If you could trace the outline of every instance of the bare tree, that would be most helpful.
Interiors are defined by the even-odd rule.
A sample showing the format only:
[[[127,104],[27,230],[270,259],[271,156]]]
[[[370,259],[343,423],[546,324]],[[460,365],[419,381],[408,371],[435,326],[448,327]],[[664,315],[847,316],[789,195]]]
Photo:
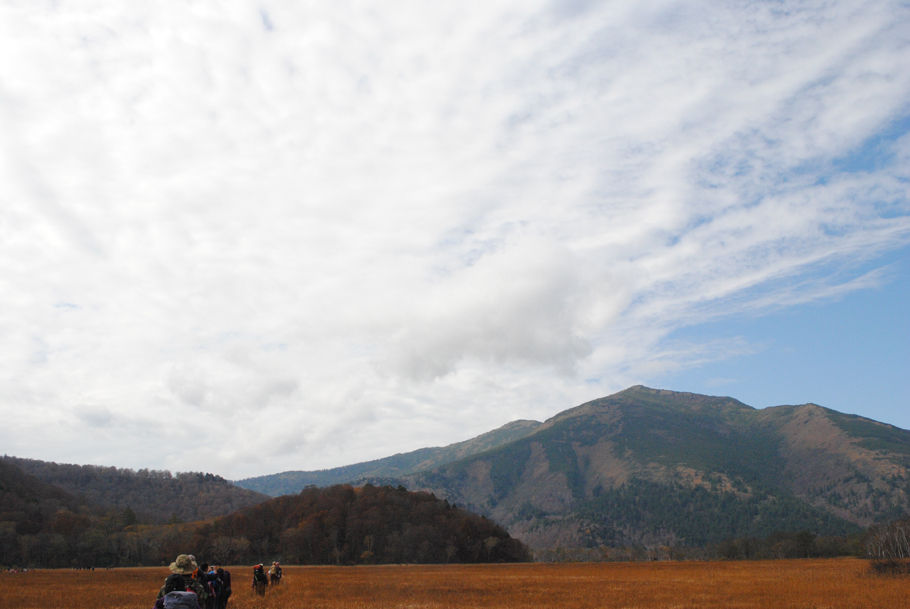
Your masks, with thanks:
[[[885,525],[876,525],[869,529],[866,540],[866,549],[867,557],[872,560],[873,569],[879,572],[910,572],[910,518],[904,518]]]

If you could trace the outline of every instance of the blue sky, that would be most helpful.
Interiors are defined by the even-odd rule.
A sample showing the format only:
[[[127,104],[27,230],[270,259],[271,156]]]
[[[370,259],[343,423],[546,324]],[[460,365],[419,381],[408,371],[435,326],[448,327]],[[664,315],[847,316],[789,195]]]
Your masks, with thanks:
[[[904,2],[586,2],[497,0],[469,7],[460,3],[211,1],[165,4],[9,2],[0,5],[0,411],[0,443],[7,454],[72,463],[208,471],[236,478],[291,469],[327,468],[466,439],[519,418],[542,420],[573,406],[638,384],[734,397],[756,407],[809,401],[908,428],[906,322],[910,243],[910,7]],[[197,420],[204,433],[173,422]]]
[[[907,376],[910,359],[910,318],[907,314],[907,304],[910,300],[910,249],[904,248],[878,261],[888,265],[887,279],[879,286],[846,294],[833,300],[821,301],[756,316],[745,316],[684,328],[671,337],[686,340],[710,340],[738,336],[753,347],[751,352],[672,373],[659,375],[647,381],[658,386],[714,395],[729,395],[757,408],[776,405],[814,403],[843,412],[865,416],[910,430],[910,389],[902,380]]]

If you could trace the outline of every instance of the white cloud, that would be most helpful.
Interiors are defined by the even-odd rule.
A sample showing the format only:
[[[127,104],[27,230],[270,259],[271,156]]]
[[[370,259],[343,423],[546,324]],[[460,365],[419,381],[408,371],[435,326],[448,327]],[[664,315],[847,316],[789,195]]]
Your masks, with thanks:
[[[275,470],[272,457],[281,455],[282,469],[326,467],[465,437],[518,417],[542,417],[654,373],[750,349],[734,340],[692,346],[665,342],[672,330],[709,319],[829,297],[879,282],[878,257],[910,241],[906,171],[907,137],[881,137],[906,111],[910,80],[906,69],[908,9],[899,3],[693,5],[675,2],[538,4],[497,2],[471,8],[420,3],[311,5],[245,2],[126,6],[87,2],[59,5],[7,4],[0,9],[0,409],[7,420],[24,405],[62,422],[53,431],[57,449],[34,448],[32,422],[0,432],[8,453],[62,460],[85,456],[115,465],[212,469],[234,477]],[[197,463],[189,468],[142,451],[120,452],[141,424],[155,430],[180,417],[203,420],[209,432],[188,451],[184,435],[164,436],[156,452]],[[878,136],[884,161],[872,170],[848,163]],[[94,423],[119,432],[87,449],[71,449]]]

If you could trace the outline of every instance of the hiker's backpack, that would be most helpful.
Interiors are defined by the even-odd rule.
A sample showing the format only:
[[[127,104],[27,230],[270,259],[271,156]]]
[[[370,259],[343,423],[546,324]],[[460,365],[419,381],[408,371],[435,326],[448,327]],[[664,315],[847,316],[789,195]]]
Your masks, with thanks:
[[[207,582],[205,581],[204,577],[197,579],[198,578],[193,578],[187,582],[187,590],[195,593],[198,599],[200,606],[204,606],[207,600],[211,596],[211,592]]]
[[[229,571],[225,570],[220,574],[220,578],[222,583],[223,594],[230,595],[231,591],[231,575]]]
[[[167,609],[199,609],[200,604],[196,593],[189,591],[173,591],[163,596],[163,606]]]

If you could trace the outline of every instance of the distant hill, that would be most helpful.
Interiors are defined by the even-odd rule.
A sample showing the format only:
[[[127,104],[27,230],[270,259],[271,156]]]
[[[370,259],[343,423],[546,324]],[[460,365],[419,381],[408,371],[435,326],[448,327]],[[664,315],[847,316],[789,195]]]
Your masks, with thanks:
[[[454,506],[427,493],[414,493],[401,488],[336,486],[323,489],[310,488],[297,495],[271,499],[218,518],[171,524],[139,524],[132,509],[100,508],[26,473],[9,458],[0,460],[0,568],[19,566],[60,568],[65,567],[167,565],[177,554],[190,552],[211,564],[252,564],[266,558],[301,564],[351,564],[451,562],[513,562],[530,560],[528,549],[493,521]]]
[[[10,555],[19,535],[36,534],[51,525],[59,512],[81,513],[89,511],[87,504],[61,489],[46,483],[26,473],[12,463],[0,459],[0,556]]]
[[[443,447],[425,448],[384,458],[331,469],[310,471],[289,471],[234,481],[237,486],[272,496],[294,494],[311,485],[320,487],[369,480],[381,483],[384,479],[393,481],[410,473],[431,469],[499,446],[526,436],[542,424],[536,421],[518,420],[509,423],[497,429],[468,440]]]
[[[13,465],[42,482],[51,485],[100,508],[130,509],[141,523],[162,523],[170,521],[193,521],[231,513],[241,508],[260,503],[269,498],[262,494],[238,487],[217,475],[198,473],[179,473],[175,475],[167,471],[135,470],[89,465],[60,464],[37,460],[3,456],[0,462]]]
[[[88,544],[78,547],[70,541],[84,534],[99,541],[99,546],[108,544],[105,534],[116,521],[116,517],[99,509],[55,486],[44,482],[26,473],[8,459],[0,459],[0,569],[13,566],[51,566],[55,567],[72,566],[77,559],[76,554],[85,554],[89,552]],[[87,566],[97,563],[88,560]]]
[[[638,545],[703,545],[734,537],[766,536],[778,531],[805,531],[825,535],[843,535],[908,512],[910,508],[910,432],[856,416],[843,414],[811,404],[757,410],[733,399],[635,387],[557,414],[526,436],[483,453],[405,476],[401,482],[410,488],[428,490],[493,518],[539,553],[557,548]]]

